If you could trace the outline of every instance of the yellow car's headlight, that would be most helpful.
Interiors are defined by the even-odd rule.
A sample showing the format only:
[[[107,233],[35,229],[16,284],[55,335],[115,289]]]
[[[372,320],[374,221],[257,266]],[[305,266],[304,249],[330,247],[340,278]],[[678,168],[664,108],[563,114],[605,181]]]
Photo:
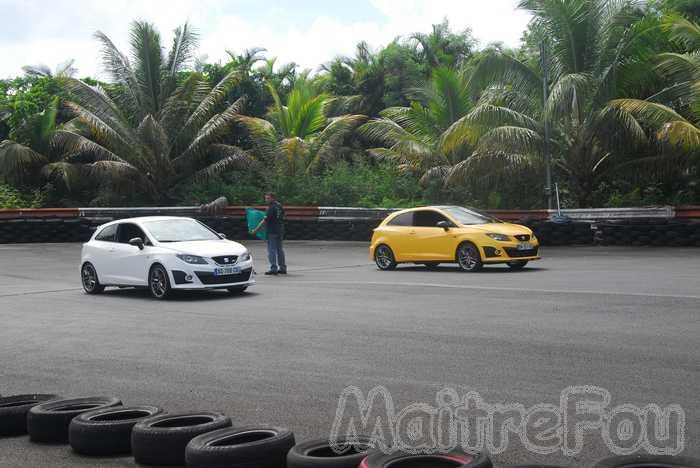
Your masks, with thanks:
[[[511,240],[509,236],[501,234],[495,233],[488,233],[485,235],[495,240],[500,241],[506,242]]]

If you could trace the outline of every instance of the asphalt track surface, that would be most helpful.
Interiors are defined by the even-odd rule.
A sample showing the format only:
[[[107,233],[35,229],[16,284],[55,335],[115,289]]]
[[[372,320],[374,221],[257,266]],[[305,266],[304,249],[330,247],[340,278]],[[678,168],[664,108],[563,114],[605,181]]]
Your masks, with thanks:
[[[170,411],[217,410],[232,416],[234,424],[272,423],[292,428],[298,440],[329,436],[342,390],[353,384],[365,393],[379,384],[390,390],[396,412],[412,403],[435,404],[436,392],[450,386],[461,395],[474,390],[488,403],[559,404],[561,392],[570,385],[596,385],[610,391],[613,405],[680,404],[685,414],[685,455],[700,457],[700,249],[668,249],[589,247],[543,249],[544,260],[519,273],[495,266],[480,273],[464,274],[447,265],[432,273],[416,266],[402,266],[394,272],[380,272],[367,260],[365,243],[333,242],[287,242],[288,277],[258,277],[258,284],[240,298],[221,291],[179,295],[162,303],[137,290],[111,290],[100,296],[86,296],[80,288],[77,267],[80,244],[0,245],[0,394],[57,393],[63,396],[115,395],[128,404],[156,404]],[[87,458],[74,455],[68,446],[31,444],[26,437],[0,439],[0,467],[136,466],[131,458]],[[506,450],[493,456],[498,464],[536,462],[585,465],[610,454],[599,432],[586,433],[582,452],[569,458],[560,450],[546,456],[529,451],[516,436],[510,438]],[[259,272],[265,268],[263,244],[251,243]]]

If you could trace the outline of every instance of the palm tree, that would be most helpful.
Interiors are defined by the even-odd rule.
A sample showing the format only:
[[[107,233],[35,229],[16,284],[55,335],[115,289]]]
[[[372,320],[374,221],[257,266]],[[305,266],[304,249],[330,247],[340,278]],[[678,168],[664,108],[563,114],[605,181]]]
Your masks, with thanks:
[[[496,123],[480,140],[473,163],[483,163],[484,158],[492,168],[523,164],[541,163],[544,121],[548,122],[551,129],[551,148],[555,167],[573,192],[580,207],[591,206],[593,194],[602,177],[640,159],[636,150],[649,142],[643,130],[629,113],[609,105],[612,99],[625,96],[625,87],[646,63],[647,57],[638,44],[647,33],[644,22],[637,21],[643,15],[633,0],[610,1],[604,0],[522,0],[519,6],[533,14],[533,29],[547,45],[549,52],[546,63],[550,76],[549,96],[543,106],[542,72],[504,53],[489,53],[482,59],[475,72],[475,85],[479,84],[485,88],[480,101],[498,106],[506,120]]]
[[[613,101],[613,105],[633,114],[643,123],[655,127],[659,141],[689,151],[697,151],[700,147],[700,26],[678,15],[672,15],[666,18],[664,25],[671,35],[671,39],[685,49],[686,53],[668,52],[660,54],[657,70],[672,84],[645,100],[635,99],[620,99]],[[674,110],[673,106],[682,108],[678,111]]]
[[[371,120],[360,128],[360,133],[371,141],[383,145],[369,150],[370,154],[397,163],[401,170],[422,175],[421,182],[426,183],[435,177],[446,183],[458,172],[472,152],[472,146],[478,137],[474,126],[463,125],[455,127],[456,122],[460,122],[474,110],[469,88],[469,74],[465,71],[457,71],[451,68],[441,67],[434,70],[432,78],[424,87],[414,90],[414,99],[409,107],[395,107],[386,109],[380,113],[380,118]]]
[[[53,180],[60,180],[69,191],[75,186],[79,177],[79,166],[62,160],[53,145],[54,136],[59,128],[57,121],[59,98],[55,96],[45,110],[30,117],[13,131],[13,140],[0,141],[0,177],[16,186],[29,185],[39,185],[40,181]]]
[[[95,35],[102,44],[103,67],[112,80],[107,86],[91,86],[80,80],[66,78],[66,87],[72,98],[65,104],[77,117],[70,127],[56,132],[55,143],[63,152],[65,161],[87,162],[92,175],[99,181],[109,182],[118,188],[139,188],[153,201],[168,201],[172,189],[179,184],[203,179],[246,162],[245,153],[236,146],[225,144],[225,139],[245,100],[240,99],[224,108],[222,102],[230,89],[237,82],[239,72],[235,69],[212,88],[201,73],[180,74],[191,64],[197,44],[197,36],[187,23],[176,29],[173,44],[167,55],[163,55],[159,34],[150,23],[133,22],[130,35],[131,59],[117,49],[111,40],[100,31]]]
[[[458,34],[453,33],[450,29],[448,20],[444,19],[442,23],[432,25],[432,32],[428,34],[422,33],[416,33],[411,36],[417,43],[420,47],[420,51],[423,58],[432,68],[436,68],[440,66],[456,67],[462,64],[468,59],[471,54],[476,42],[471,36],[471,32],[466,30]]]
[[[309,174],[323,162],[331,159],[336,155],[344,140],[358,124],[364,120],[364,116],[348,114],[330,118],[327,112],[334,98],[318,92],[312,82],[303,77],[297,79],[284,106],[275,85],[268,83],[268,88],[273,98],[274,103],[270,108],[265,119],[239,115],[235,118],[246,130],[252,140],[253,152],[258,160],[273,165],[285,175]]]
[[[75,61],[73,58],[57,65],[53,72],[51,68],[44,64],[22,66],[22,69],[27,77],[34,77],[39,78],[43,77],[54,78],[74,77],[78,70],[73,66]]]

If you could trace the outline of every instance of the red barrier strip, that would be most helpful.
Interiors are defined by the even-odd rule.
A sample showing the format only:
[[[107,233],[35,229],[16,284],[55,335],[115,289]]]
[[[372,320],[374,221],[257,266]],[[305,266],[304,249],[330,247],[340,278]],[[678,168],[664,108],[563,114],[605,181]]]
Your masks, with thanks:
[[[511,221],[526,219],[532,219],[545,220],[549,218],[549,214],[547,210],[486,210],[487,213],[499,219]]]
[[[37,209],[0,209],[0,218],[36,218],[55,217],[70,218],[79,216],[79,208],[41,208]]]
[[[695,205],[693,206],[680,206],[675,208],[675,214],[676,218],[700,218],[700,205]]]
[[[315,206],[284,206],[285,214],[285,219],[296,220],[317,219],[319,216],[319,208]],[[229,206],[225,208],[224,213],[225,215],[239,217],[237,216],[244,217],[246,208],[251,208],[263,211],[267,210],[267,206],[261,205],[256,206]]]

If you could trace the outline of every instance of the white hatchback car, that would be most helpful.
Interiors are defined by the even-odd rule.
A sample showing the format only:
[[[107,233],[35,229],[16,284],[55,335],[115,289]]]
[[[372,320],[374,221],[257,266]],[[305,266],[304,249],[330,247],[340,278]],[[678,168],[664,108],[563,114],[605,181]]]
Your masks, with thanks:
[[[153,216],[118,220],[99,226],[90,240],[83,244],[80,269],[83,288],[89,294],[101,293],[106,286],[119,286],[148,287],[152,296],[158,299],[164,299],[172,289],[227,289],[233,293],[241,293],[254,283],[253,259],[249,251],[241,244],[225,239],[224,235],[216,232],[193,218]]]

